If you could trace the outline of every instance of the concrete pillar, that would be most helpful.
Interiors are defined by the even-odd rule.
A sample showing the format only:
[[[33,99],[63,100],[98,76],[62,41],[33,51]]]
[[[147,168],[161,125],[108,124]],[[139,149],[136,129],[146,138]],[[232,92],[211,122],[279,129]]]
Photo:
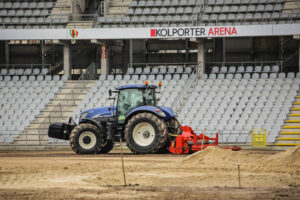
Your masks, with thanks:
[[[8,65],[10,63],[9,58],[9,41],[5,41],[5,64]]]
[[[298,67],[300,73],[300,40],[298,40]]]
[[[133,59],[133,41],[131,38],[129,46],[129,63],[130,67],[132,67]]]
[[[44,40],[40,40],[40,54],[41,58],[42,68],[44,68],[45,62],[45,58],[44,53],[45,55],[44,50]]]
[[[223,45],[222,46],[223,50],[222,53],[223,51],[222,62],[225,63],[226,61],[226,40],[227,39],[223,38]]]
[[[189,43],[189,38],[185,39],[185,51],[186,49],[185,56],[185,62],[188,63],[189,61],[189,48],[190,50]]]
[[[109,73],[109,48],[106,44],[102,44],[101,47],[101,75],[108,75]]]
[[[197,56],[198,64],[200,64],[200,66],[198,74],[199,76],[205,73],[205,52],[204,43],[204,39],[198,39],[197,41],[198,43],[198,47],[197,45],[198,52]]]
[[[71,59],[72,58],[71,53],[70,46],[68,44],[64,44],[63,48],[64,52],[63,51],[64,55],[64,58],[63,56],[64,60],[63,59],[64,63],[64,75],[66,75],[70,78],[68,79],[71,79],[71,71],[72,67],[70,66],[72,66]]]

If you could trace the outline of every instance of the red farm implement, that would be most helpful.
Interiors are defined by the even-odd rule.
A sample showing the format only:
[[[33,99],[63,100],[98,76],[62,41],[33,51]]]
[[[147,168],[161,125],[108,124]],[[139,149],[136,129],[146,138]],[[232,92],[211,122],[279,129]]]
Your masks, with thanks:
[[[182,126],[182,135],[178,135],[175,140],[172,141],[170,147],[169,146],[169,151],[174,154],[187,154],[203,150],[210,146],[218,146],[218,133],[216,133],[216,137],[214,138],[208,137],[203,134],[198,135],[194,132],[192,128],[187,126]],[[237,151],[241,149],[241,147],[238,147],[235,146],[231,147],[220,147],[226,149],[231,149],[235,151]]]

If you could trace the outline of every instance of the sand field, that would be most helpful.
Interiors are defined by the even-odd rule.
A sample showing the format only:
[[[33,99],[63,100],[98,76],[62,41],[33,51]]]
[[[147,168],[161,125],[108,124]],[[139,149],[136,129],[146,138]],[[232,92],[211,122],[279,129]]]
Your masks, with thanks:
[[[204,151],[189,155],[156,154],[142,155],[134,155],[126,150],[124,158],[127,186],[124,186],[119,150],[114,150],[110,153],[105,155],[77,155],[71,151],[21,152],[0,152],[0,199],[300,199],[300,148],[292,148],[285,152],[269,151],[243,151],[235,152],[214,147],[210,147]],[[240,177],[241,189],[239,187],[237,166],[240,165]]]

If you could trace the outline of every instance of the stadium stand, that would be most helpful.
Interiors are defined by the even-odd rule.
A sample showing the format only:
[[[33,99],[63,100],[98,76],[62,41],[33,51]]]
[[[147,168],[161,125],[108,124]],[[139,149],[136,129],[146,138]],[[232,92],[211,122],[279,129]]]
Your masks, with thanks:
[[[53,77],[49,75],[45,76],[41,75],[35,76],[31,76],[5,76],[0,78],[0,104],[1,108],[0,113],[0,133],[0,141],[3,143],[11,143],[21,134],[40,113],[47,105],[63,85],[66,79],[63,76],[61,81],[58,75],[53,76]]]
[[[62,13],[57,13],[51,14],[52,10],[56,7],[62,7],[55,1],[44,1],[40,2],[34,1],[17,1],[13,2],[0,2],[0,24],[1,24],[0,28],[6,28],[11,29],[18,28],[16,29],[29,28],[33,29],[36,28],[61,28],[65,27],[68,22],[68,16],[62,17],[57,15]]]
[[[142,63],[130,63],[135,55],[136,62],[178,62],[194,62],[199,53],[199,39],[183,38],[173,40],[152,38],[142,41],[116,40],[107,42],[103,40],[61,41],[50,41],[38,50],[38,56],[45,56],[44,60],[57,68],[51,72],[48,68],[36,67],[13,67],[14,63],[22,63],[25,57],[20,51],[16,41],[0,42],[0,49],[6,45],[6,52],[0,55],[5,61],[1,62],[0,79],[0,143],[6,145],[51,145],[61,141],[47,138],[47,130],[51,122],[68,120],[71,115],[77,123],[81,111],[91,108],[108,106],[113,103],[107,99],[108,90],[121,85],[132,84],[142,84],[147,80],[156,85],[161,80],[163,85],[158,96],[160,105],[176,108],[179,120],[182,124],[191,126],[198,132],[213,136],[219,131],[221,143],[229,143],[250,144],[250,133],[253,128],[265,128],[267,132],[267,143],[272,144],[286,144],[287,140],[291,141],[292,135],[300,133],[299,119],[300,115],[299,96],[300,75],[294,63],[298,55],[295,49],[293,36],[289,35],[277,38],[270,42],[272,47],[267,46],[268,40],[260,46],[260,38],[251,37],[232,52],[235,56],[225,58],[231,52],[226,50],[235,47],[234,38],[226,38],[227,47],[223,38],[207,39],[207,44],[202,43],[203,50],[206,54],[206,63],[203,67],[205,72],[198,80],[194,75],[194,68],[189,66],[181,67],[138,65]],[[196,26],[290,24],[300,23],[300,15],[299,2],[295,0],[146,0],[120,0],[102,1],[101,7],[89,12],[91,24],[89,28],[162,27],[181,27]],[[76,27],[74,11],[70,0],[39,1],[29,0],[27,1],[0,1],[0,29],[42,29],[71,28]],[[73,81],[55,74],[63,74],[65,60],[82,57],[78,69],[84,71],[86,62],[102,62],[102,55],[107,61],[108,75],[101,74],[97,80]],[[29,49],[41,41],[27,43]],[[250,57],[242,57],[241,48],[248,55],[251,51]],[[131,49],[130,58],[121,55]],[[74,72],[76,62],[68,62]],[[226,59],[239,61],[234,63],[226,62]],[[274,59],[275,54],[275,61],[268,63],[267,58]],[[88,56],[78,56],[87,52]],[[224,57],[215,55],[224,53]],[[14,61],[14,55],[20,56]],[[85,51],[91,47],[91,52]],[[273,55],[268,57],[265,53]],[[170,45],[172,41],[176,45]],[[13,61],[9,62],[10,57]]]
[[[253,74],[250,79],[250,74],[237,74],[233,75],[228,73],[227,75],[221,74],[216,75],[212,74],[208,75],[204,74],[201,78],[190,91],[190,96],[188,96],[179,116],[179,120],[184,124],[190,124],[195,130],[204,131],[205,128],[207,134],[214,134],[219,131],[221,138],[221,142],[234,143],[249,143],[251,140],[251,129],[266,129],[268,134],[267,141],[273,144],[280,131],[284,121],[292,106],[298,92],[300,79],[294,79],[294,74],[290,73],[286,79],[284,72],[277,75],[273,74],[269,78],[266,73],[260,74]]]
[[[296,23],[300,21],[298,10],[291,10],[290,7],[289,2],[284,0],[265,1],[219,0],[167,0],[143,1],[132,0],[125,15],[102,17],[98,17],[96,27],[101,27],[105,28],[112,27],[164,27],[171,26],[218,25],[246,25],[251,24],[255,25],[260,24],[277,24]]]

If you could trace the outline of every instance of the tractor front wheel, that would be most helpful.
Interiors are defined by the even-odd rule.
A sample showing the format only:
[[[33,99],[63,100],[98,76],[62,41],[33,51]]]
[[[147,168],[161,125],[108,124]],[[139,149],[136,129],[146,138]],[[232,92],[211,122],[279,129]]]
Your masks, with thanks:
[[[97,154],[100,150],[101,152],[103,134],[101,132],[97,127],[91,124],[79,124],[79,125],[75,127],[72,131],[70,135],[70,143],[72,150],[78,154]]]
[[[106,141],[106,143],[104,145],[98,153],[99,154],[105,154],[109,152],[113,149],[114,143],[113,145],[113,141]]]
[[[125,137],[128,148],[134,153],[138,154],[141,153],[158,153],[164,148],[168,138],[167,135],[167,127],[164,121],[160,118],[153,114],[149,113],[140,113],[130,118],[125,127]]]

